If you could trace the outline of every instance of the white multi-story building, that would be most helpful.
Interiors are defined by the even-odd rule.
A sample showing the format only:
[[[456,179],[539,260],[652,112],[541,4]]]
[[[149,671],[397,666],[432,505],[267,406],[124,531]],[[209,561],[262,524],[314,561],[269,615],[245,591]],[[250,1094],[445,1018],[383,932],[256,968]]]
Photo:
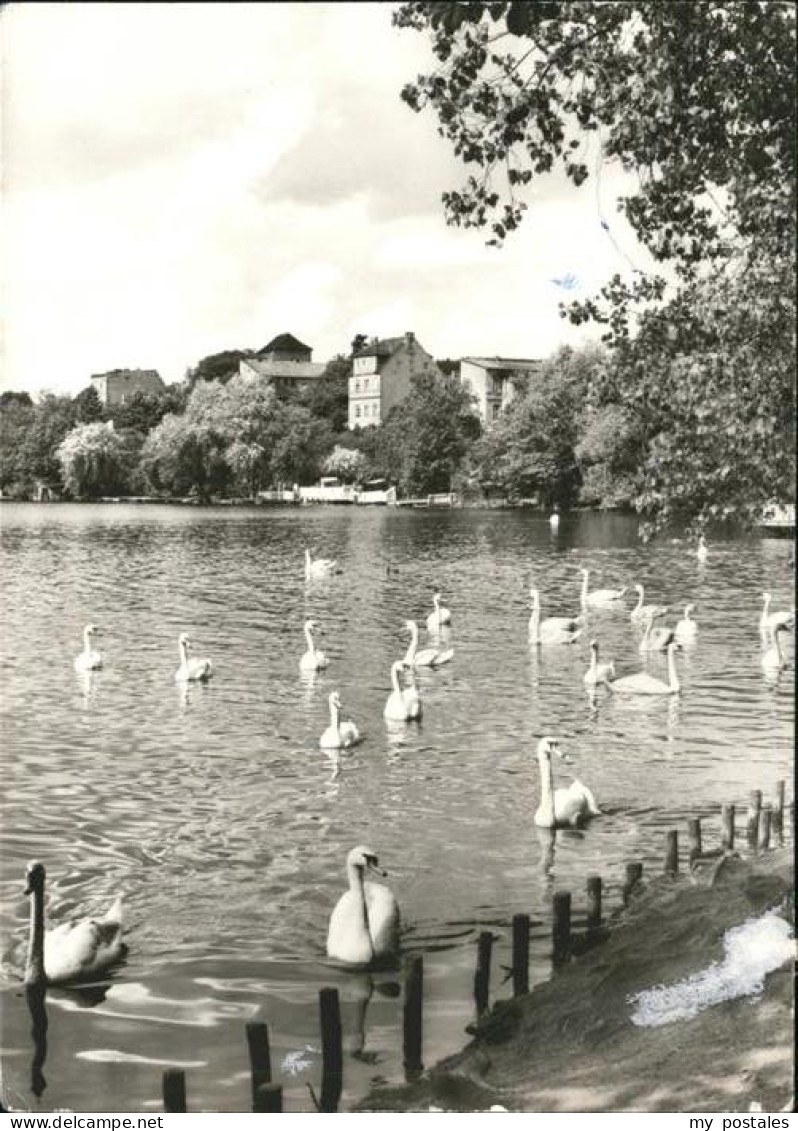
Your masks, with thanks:
[[[460,383],[471,392],[476,402],[476,407],[484,425],[489,426],[496,420],[501,412],[514,398],[519,386],[527,380],[529,375],[537,372],[541,364],[540,360],[496,357],[466,357],[460,361]]]
[[[419,343],[411,331],[400,337],[373,340],[354,354],[352,375],[349,380],[349,402],[348,427],[352,429],[382,424],[392,407],[404,399],[411,392],[411,378],[418,374],[440,375],[440,371],[432,357]]]

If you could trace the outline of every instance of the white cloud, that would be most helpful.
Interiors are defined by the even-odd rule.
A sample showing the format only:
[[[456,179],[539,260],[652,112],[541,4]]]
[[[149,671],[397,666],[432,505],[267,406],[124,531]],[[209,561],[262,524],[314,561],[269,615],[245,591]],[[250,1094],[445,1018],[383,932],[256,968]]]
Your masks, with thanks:
[[[580,194],[557,178],[544,181],[523,226],[501,251],[485,248],[486,233],[445,228],[439,195],[463,176],[429,114],[415,115],[399,100],[401,86],[432,63],[424,37],[390,27],[390,6],[382,4],[77,4],[10,5],[3,14],[7,68],[4,293],[7,322],[2,386],[77,392],[92,373],[117,366],[156,366],[167,380],[176,380],[204,354],[235,347],[257,347],[286,329],[311,344],[317,361],[347,348],[355,332],[393,336],[412,329],[429,351],[445,357],[471,352],[540,354],[574,334],[556,314],[561,293],[548,280],[572,272],[590,290],[615,269],[630,269],[599,224],[609,219],[615,241],[635,260],[634,242],[611,207],[618,174],[603,173],[598,199],[590,181]]]

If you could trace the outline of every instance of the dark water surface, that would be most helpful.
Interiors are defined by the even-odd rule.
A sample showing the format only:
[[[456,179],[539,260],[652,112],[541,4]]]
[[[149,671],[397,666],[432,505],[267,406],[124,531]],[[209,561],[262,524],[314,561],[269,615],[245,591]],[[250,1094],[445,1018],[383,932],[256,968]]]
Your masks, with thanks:
[[[626,516],[566,515],[554,536],[545,520],[526,512],[415,512],[351,507],[288,510],[2,504],[2,853],[0,857],[2,1064],[5,1102],[31,1110],[159,1111],[162,1069],[185,1066],[192,1110],[246,1111],[250,1103],[245,1021],[266,1019],[288,1111],[311,1109],[306,1082],[319,1083],[318,988],[339,987],[347,1046],[344,1103],[364,1094],[373,1080],[402,1080],[401,1007],[396,974],[347,974],[325,964],[328,915],[345,884],[345,853],[362,841],[378,851],[405,919],[404,950],[425,955],[425,1063],[460,1047],[470,1019],[476,935],[495,929],[493,994],[508,994],[499,965],[509,962],[509,922],[519,910],[532,916],[532,980],[547,977],[552,889],[572,888],[578,917],[587,874],[604,875],[609,906],[618,903],[624,863],[635,858],[660,871],[665,830],[704,816],[705,844],[717,841],[719,806],[790,777],[793,725],[793,664],[775,681],[763,677],[758,626],[763,588],[773,590],[775,609],[793,603],[787,543],[768,539],[714,543],[705,566],[680,542],[638,543],[635,520]],[[649,600],[673,605],[670,624],[694,601],[699,629],[695,647],[678,658],[683,693],[654,700],[586,695],[582,680],[593,635],[622,674],[642,667],[628,610],[595,612],[577,646],[529,650],[529,582],[540,587],[544,614],[577,613],[582,566],[593,570],[592,587],[645,584]],[[48,868],[48,913],[52,920],[102,911],[119,891],[125,894],[129,957],[104,991],[50,990],[43,1092],[33,1095],[31,1021],[20,985],[28,909],[23,893],[25,864],[35,856]],[[388,730],[382,716],[391,664],[407,648],[403,620],[426,617],[436,585],[453,614],[454,662],[438,672],[420,672],[424,721]],[[534,746],[544,732],[557,735],[606,813],[583,832],[558,832],[553,848],[531,822],[540,795]],[[344,757],[338,776],[317,741],[327,722],[327,695],[336,687],[366,741]],[[185,629],[215,666],[213,683],[186,691],[174,684],[178,633]],[[331,666],[313,679],[299,675],[305,617],[318,620]],[[86,622],[101,625],[105,668],[82,679],[71,666]],[[338,559],[343,573],[321,582],[304,582],[304,546]],[[664,658],[652,656],[647,669],[664,676]]]

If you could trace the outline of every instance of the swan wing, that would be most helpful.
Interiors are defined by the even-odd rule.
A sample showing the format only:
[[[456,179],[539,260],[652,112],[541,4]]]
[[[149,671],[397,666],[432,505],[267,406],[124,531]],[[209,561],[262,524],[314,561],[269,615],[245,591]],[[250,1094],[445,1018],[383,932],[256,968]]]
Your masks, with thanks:
[[[608,685],[613,691],[649,694],[655,694],[670,693],[671,689],[669,685],[647,673],[642,672],[612,680]]]
[[[453,659],[454,651],[453,647],[436,653],[433,666],[437,667],[449,662]]]
[[[384,885],[365,883],[365,892],[370,931],[373,943],[375,957],[382,958],[395,954],[398,949],[401,918],[398,904],[391,890]]]
[[[119,959],[123,953],[121,912],[120,906],[120,918],[87,919],[64,925],[46,933],[44,943],[44,963],[47,979],[51,982],[62,982],[76,980],[102,971]]]

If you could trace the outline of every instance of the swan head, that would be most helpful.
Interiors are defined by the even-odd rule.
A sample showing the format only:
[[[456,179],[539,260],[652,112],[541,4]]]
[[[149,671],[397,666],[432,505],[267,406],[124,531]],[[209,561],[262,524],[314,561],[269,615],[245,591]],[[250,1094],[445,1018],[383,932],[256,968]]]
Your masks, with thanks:
[[[382,877],[386,876],[387,872],[380,868],[377,854],[367,846],[359,845],[350,851],[347,856],[347,868],[351,867],[371,872]]]
[[[88,624],[84,629],[84,635],[88,637],[99,634],[100,630],[97,626],[93,624]]]
[[[411,633],[417,630],[417,623],[413,620],[406,620],[404,623],[405,630]]]
[[[38,890],[43,889],[45,880],[45,869],[43,863],[36,861],[32,861],[27,865],[26,874],[26,885],[24,894],[29,895]]]
[[[644,595],[644,588],[642,584],[636,583],[633,587],[641,597],[641,599]]]
[[[189,648],[190,642],[188,635],[186,633],[182,633],[179,635],[178,642],[181,647]]]
[[[305,621],[305,630],[309,631],[313,631],[317,629],[317,624],[313,619],[309,619]]]
[[[329,696],[329,706],[338,709],[340,709],[342,705],[339,693],[337,691],[333,691]]]
[[[592,640],[590,643],[590,650],[598,657],[599,649],[599,645],[597,640]]]
[[[543,761],[550,762],[552,753],[556,753],[561,759],[567,763],[571,761],[561,750],[559,746],[559,740],[551,736],[545,736],[540,739],[537,749],[537,756],[539,761]]]
[[[433,595],[433,604],[437,607],[440,603],[441,599],[441,595],[440,591],[436,591]]]
[[[530,596],[534,604],[539,603],[539,589],[533,586],[530,589]]]

